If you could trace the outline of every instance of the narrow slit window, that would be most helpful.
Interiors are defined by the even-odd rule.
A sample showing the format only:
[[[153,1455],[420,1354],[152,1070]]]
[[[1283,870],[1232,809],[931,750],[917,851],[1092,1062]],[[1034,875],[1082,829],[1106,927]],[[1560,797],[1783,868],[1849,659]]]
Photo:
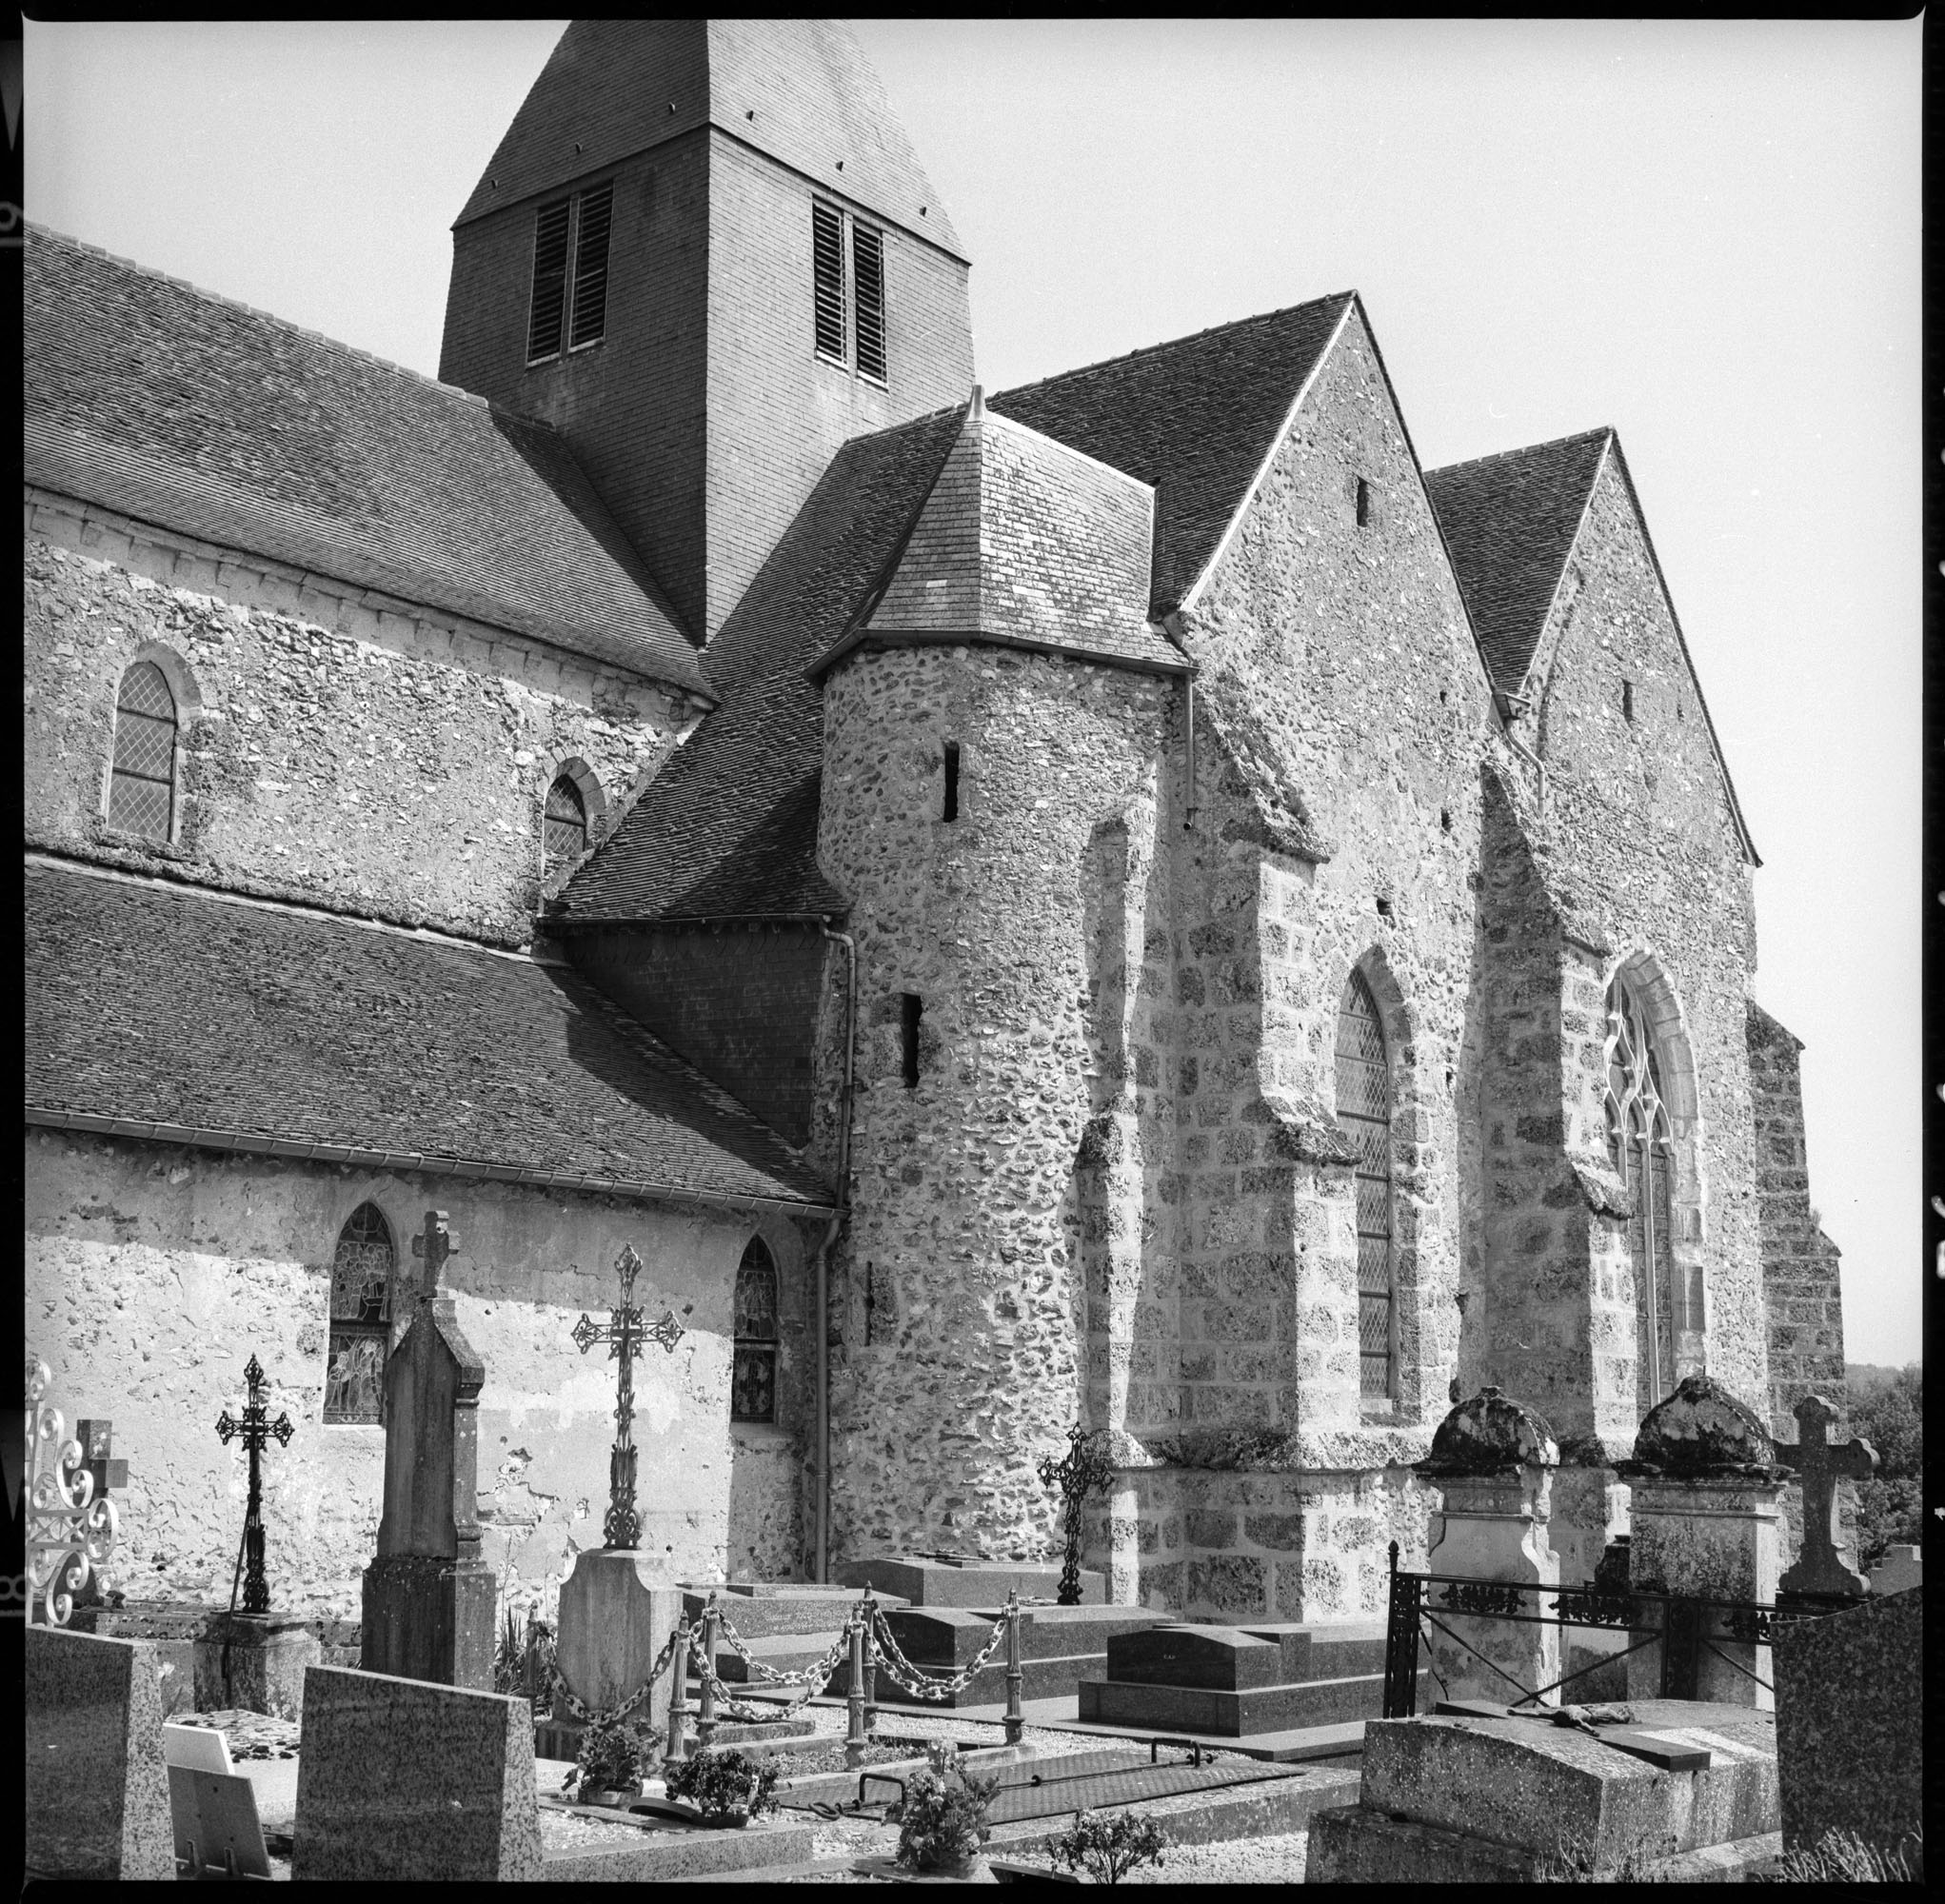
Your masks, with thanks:
[[[778,1278],[774,1261],[763,1240],[753,1238],[744,1249],[736,1276],[733,1299],[733,1356],[730,1418],[737,1422],[773,1422],[776,1418],[776,1381],[778,1344]]]
[[[905,994],[902,998],[902,1055],[903,1080],[906,1088],[915,1088],[919,1081],[920,1028],[923,1007],[919,995]]]
[[[396,1253],[386,1219],[373,1203],[361,1204],[345,1225],[337,1241],[330,1277],[327,1362],[323,1418],[327,1422],[376,1424],[382,1420],[383,1371],[390,1348]]]
[[[883,234],[866,227],[853,225],[853,251],[857,368],[860,374],[882,383],[886,378],[886,341],[883,287]]]
[[[1622,680],[1622,709],[1624,720],[1632,724],[1636,717],[1635,685],[1632,681]]]
[[[1336,1049],[1336,1101],[1339,1120],[1357,1146],[1355,1179],[1360,1398],[1369,1403],[1387,1404],[1396,1394],[1396,1327],[1394,1277],[1391,1115],[1392,1100],[1389,1056],[1376,1002],[1361,973],[1354,969],[1340,1004]]]
[[[526,361],[537,362],[559,354],[566,300],[570,201],[563,200],[539,209],[536,225],[533,283]]]
[[[555,780],[546,798],[544,820],[544,871],[550,877],[574,864],[585,851],[587,841],[586,804],[576,783],[566,773]]]
[[[956,822],[959,816],[960,747],[957,743],[948,742],[944,744],[944,783],[942,819],[946,822]]]
[[[174,699],[159,667],[147,661],[132,664],[124,675],[118,698],[108,817],[110,826],[166,843],[172,833],[177,718]]]
[[[822,204],[813,204],[814,332],[817,353],[843,363],[845,356],[844,291],[841,216],[835,208]]]
[[[611,180],[581,196],[575,248],[570,347],[577,347],[599,341],[605,334],[613,192]]]
[[[1360,478],[1356,482],[1356,522],[1360,528],[1370,526],[1373,517],[1373,502],[1371,488],[1367,480]]]

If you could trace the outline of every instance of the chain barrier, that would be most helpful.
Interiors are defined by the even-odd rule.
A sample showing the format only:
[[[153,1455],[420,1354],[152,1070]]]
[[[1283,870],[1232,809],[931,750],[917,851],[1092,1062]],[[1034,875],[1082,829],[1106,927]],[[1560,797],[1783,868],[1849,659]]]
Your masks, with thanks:
[[[719,1607],[717,1611],[718,1634],[742,1659],[755,1677],[771,1684],[803,1684],[811,1681],[819,1669],[813,1668],[798,1672],[782,1672],[754,1657]],[[855,1606],[848,1612],[841,1639],[846,1642],[860,1616]]]
[[[594,1709],[585,1705],[566,1685],[560,1673],[557,1661],[549,1662],[550,1696],[557,1704],[563,1703],[575,1719],[593,1725],[616,1723],[631,1715],[645,1700],[674,1657],[680,1628],[671,1632],[661,1654],[637,1690],[611,1709]]]
[[[950,1678],[939,1679],[906,1659],[891,1633],[883,1611],[873,1606],[874,1627],[881,1648],[881,1663],[893,1679],[915,1696],[930,1700],[942,1700],[963,1690],[989,1662],[1005,1638],[1015,1613],[1002,1613],[984,1648],[966,1667]]]
[[[734,1698],[710,1664],[704,1648],[700,1625],[690,1631],[690,1652],[701,1678],[707,1684],[720,1712],[742,1723],[763,1723],[792,1716],[821,1692],[845,1657],[851,1636],[861,1622],[855,1611],[823,1659],[802,1675],[790,1676],[793,1681],[804,1685],[802,1693],[783,1706],[752,1706]]]

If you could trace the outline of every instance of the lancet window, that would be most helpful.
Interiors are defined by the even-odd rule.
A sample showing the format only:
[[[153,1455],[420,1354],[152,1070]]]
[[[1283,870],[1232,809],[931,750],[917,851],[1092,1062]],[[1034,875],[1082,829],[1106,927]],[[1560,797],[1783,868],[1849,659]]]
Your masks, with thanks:
[[[1701,1327],[1684,1279],[1674,1259],[1671,1187],[1675,1156],[1674,1135],[1663,1088],[1661,1063],[1637,996],[1618,974],[1607,994],[1607,1082],[1605,1111],[1615,1164],[1631,1195],[1630,1243],[1635,1280],[1639,1398],[1644,1412],[1672,1393],[1677,1379],[1677,1333]]]
[[[324,1416],[326,1422],[376,1423],[382,1419],[383,1369],[390,1345],[396,1257],[390,1230],[378,1207],[368,1202],[360,1205],[344,1226],[338,1240],[330,1276],[328,1344]]]
[[[1391,1125],[1392,1091],[1389,1056],[1377,1003],[1362,974],[1354,969],[1340,1002],[1336,1046],[1337,1116],[1359,1148],[1356,1165],[1359,1335],[1361,1400],[1384,1404],[1396,1396],[1397,1338],[1395,1309]]]
[[[147,660],[134,663],[124,674],[118,697],[109,806],[109,824],[129,832],[165,842],[170,839],[174,817],[177,707],[162,669]]]
[[[778,1324],[778,1279],[774,1262],[764,1241],[753,1237],[744,1251],[736,1277],[733,1306],[734,1350],[731,1391],[731,1418],[736,1421],[770,1422],[776,1419],[776,1380]]]

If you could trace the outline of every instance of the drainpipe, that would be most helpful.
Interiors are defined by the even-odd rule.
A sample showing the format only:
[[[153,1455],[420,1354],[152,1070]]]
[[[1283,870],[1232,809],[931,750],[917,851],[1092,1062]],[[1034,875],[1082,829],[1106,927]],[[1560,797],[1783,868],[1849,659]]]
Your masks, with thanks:
[[[824,938],[844,947],[847,966],[844,1067],[840,1114],[836,1207],[817,1252],[815,1262],[816,1343],[815,1508],[817,1525],[815,1577],[819,1583],[828,1582],[830,1478],[829,1461],[828,1251],[848,1210],[848,1160],[852,1115],[857,1002],[857,959],[855,942],[848,934],[833,931],[825,919],[819,922]]]
[[[1183,625],[1181,611],[1175,610],[1163,617],[1161,623],[1163,632],[1181,650],[1188,663],[1188,671],[1183,675],[1186,796],[1183,825],[1185,830],[1193,830],[1197,810],[1197,787],[1195,766],[1195,680],[1200,668],[1193,656],[1189,655],[1183,638]]]

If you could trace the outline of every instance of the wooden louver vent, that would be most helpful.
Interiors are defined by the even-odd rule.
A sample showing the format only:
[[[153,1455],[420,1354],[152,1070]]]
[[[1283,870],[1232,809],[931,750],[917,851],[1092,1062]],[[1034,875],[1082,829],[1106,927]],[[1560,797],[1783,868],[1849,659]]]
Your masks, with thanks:
[[[580,201],[569,340],[570,348],[598,341],[604,335],[608,274],[609,241],[612,218],[613,185],[610,181],[584,194]]]
[[[843,362],[845,352],[843,269],[840,213],[824,204],[813,204],[813,249],[815,344],[819,353]]]
[[[570,202],[564,200],[541,208],[537,216],[532,296],[526,361],[534,362],[559,353],[566,294]]]
[[[883,382],[886,375],[883,248],[882,233],[862,226],[853,226],[853,255],[856,306],[856,349],[858,373]]]

